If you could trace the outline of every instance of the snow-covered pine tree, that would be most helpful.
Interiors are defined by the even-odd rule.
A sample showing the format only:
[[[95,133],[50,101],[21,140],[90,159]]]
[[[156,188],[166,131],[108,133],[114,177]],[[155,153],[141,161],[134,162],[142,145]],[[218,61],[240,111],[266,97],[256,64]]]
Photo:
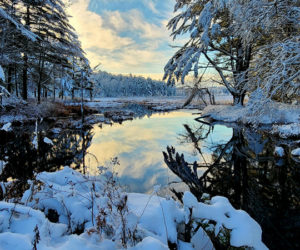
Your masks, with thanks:
[[[21,63],[22,59],[21,53],[24,51],[25,45],[28,41],[32,42],[36,42],[39,38],[37,36],[27,29],[25,27],[21,22],[20,18],[19,13],[16,7],[20,1],[18,0],[4,0],[0,2],[0,32],[1,36],[0,59],[0,63],[3,67],[7,73],[7,88],[9,92],[12,92],[12,80],[14,77],[16,93],[18,95],[17,75],[17,71]]]
[[[23,0],[24,4],[30,13],[29,18],[30,27],[31,31],[38,35],[41,39],[39,42],[33,45],[35,48],[32,63],[32,67],[35,69],[37,86],[37,96],[38,102],[40,102],[41,96],[41,88],[51,91],[53,88],[53,95],[57,87],[53,86],[56,82],[52,79],[55,74],[54,70],[64,68],[66,67],[71,68],[72,66],[71,62],[66,57],[75,56],[80,58],[86,60],[77,37],[73,28],[69,23],[64,4],[62,0],[38,0],[40,1]]]

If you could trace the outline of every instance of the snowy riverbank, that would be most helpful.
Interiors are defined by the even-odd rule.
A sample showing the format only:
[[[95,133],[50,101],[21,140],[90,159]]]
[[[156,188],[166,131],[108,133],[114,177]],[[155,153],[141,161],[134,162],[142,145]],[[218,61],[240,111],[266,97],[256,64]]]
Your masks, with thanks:
[[[97,123],[104,123],[121,122],[126,120],[130,120],[157,112],[166,112],[181,109],[185,101],[185,97],[132,97],[128,98],[102,98],[84,102],[85,112],[85,125],[91,125]],[[25,102],[16,98],[7,98],[3,100],[2,110],[0,108],[0,125],[10,123],[14,126],[20,126],[24,124],[34,124],[37,119],[42,119],[57,123],[57,127],[66,128],[74,128],[81,127],[81,120],[80,101],[58,101],[54,102],[50,100],[45,100],[42,104],[38,104],[33,100]],[[195,103],[193,103],[186,107],[188,109],[198,109],[203,108],[203,106]]]
[[[291,105],[273,102],[268,102],[263,105],[257,105],[253,102],[249,101],[249,103],[245,106],[217,105],[212,105],[207,107],[203,110],[202,115],[211,120],[216,121],[220,121],[228,123],[240,123],[257,127],[262,126],[270,126],[270,132],[283,138],[295,137],[296,138],[300,137],[300,105]]]
[[[175,244],[181,249],[212,249],[212,243],[207,234],[199,225],[206,225],[206,229],[214,234],[224,238],[226,233],[230,233],[230,244],[237,247],[242,246],[249,246],[258,249],[267,249],[261,240],[261,228],[246,212],[234,209],[225,197],[215,197],[200,204],[190,192],[186,192],[183,199],[185,205],[181,205],[170,198],[161,198],[156,195],[157,187],[152,195],[123,193],[117,184],[111,172],[107,171],[98,177],[87,177],[65,166],[63,170],[53,173],[42,173],[38,174],[35,181],[29,181],[29,188],[20,199],[11,199],[0,202],[0,244],[3,249],[31,249],[35,246],[40,249],[122,249],[126,246],[130,249],[169,249],[168,244]],[[190,225],[192,239],[188,242],[184,242],[184,231],[188,228],[184,225]],[[12,183],[1,183],[1,189],[4,195]]]

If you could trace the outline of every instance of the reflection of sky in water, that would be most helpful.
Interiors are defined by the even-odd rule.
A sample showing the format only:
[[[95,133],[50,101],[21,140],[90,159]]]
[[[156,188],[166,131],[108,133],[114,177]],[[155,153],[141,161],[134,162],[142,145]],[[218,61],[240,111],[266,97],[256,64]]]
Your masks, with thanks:
[[[180,134],[186,132],[182,124],[188,124],[193,127],[200,124],[194,120],[195,116],[191,115],[193,111],[175,111],[170,113],[153,115],[149,118],[138,119],[131,121],[125,121],[122,125],[118,124],[104,126],[102,129],[97,126],[94,127],[94,137],[90,146],[88,152],[96,156],[100,165],[106,165],[114,157],[118,157],[120,165],[115,168],[119,175],[121,183],[127,185],[132,192],[147,192],[152,190],[153,186],[159,184],[166,185],[171,181],[178,180],[172,172],[166,166],[163,159],[162,151],[166,151],[166,146],[174,146],[178,152],[184,153],[187,161],[192,161],[199,160],[199,156],[194,153],[193,145],[189,143],[180,144],[178,139]],[[213,133],[207,138],[208,146],[213,142],[220,141],[222,137],[226,141],[230,139],[232,134],[231,130],[223,126],[216,126]],[[97,165],[93,157],[87,155],[87,163],[90,167],[91,173],[95,172]],[[209,153],[207,149],[203,149],[205,154]]]

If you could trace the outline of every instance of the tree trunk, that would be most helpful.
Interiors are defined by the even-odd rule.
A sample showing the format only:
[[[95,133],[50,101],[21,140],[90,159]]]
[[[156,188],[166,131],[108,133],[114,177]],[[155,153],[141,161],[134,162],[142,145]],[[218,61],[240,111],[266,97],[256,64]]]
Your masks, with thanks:
[[[81,112],[82,120],[82,124],[84,124],[84,109],[83,100],[84,102],[83,95],[83,87],[81,87]]]
[[[26,52],[24,55],[23,75],[23,83],[22,94],[22,98],[25,100],[27,100],[27,79],[28,81],[27,77],[28,63],[28,58]]]
[[[28,54],[27,56],[28,50],[28,43],[29,42],[25,41],[25,50],[23,60],[24,60],[23,73],[23,83],[22,96],[24,100],[27,100],[27,91],[28,87],[27,85],[28,81],[28,77],[27,73],[28,69]],[[26,12],[26,21],[25,25],[29,30],[30,22],[30,7],[31,6],[27,5]]]
[[[39,62],[39,73],[38,88],[38,103],[40,103],[41,99],[41,86],[43,79],[43,73],[44,65],[45,59],[44,61],[44,56],[43,52],[41,52]]]
[[[41,97],[41,73],[40,75],[37,88],[37,95],[38,103],[40,103]]]
[[[12,79],[13,69],[12,65],[9,65],[8,68],[8,75],[7,82],[8,86],[7,84],[7,89],[9,93],[12,93]]]
[[[15,84],[15,88],[16,96],[18,97],[19,96],[18,89],[17,73],[16,65],[14,65],[14,70]]]
[[[94,100],[93,99],[93,95],[92,90],[89,91],[90,95],[90,101]]]
[[[63,101],[64,97],[64,82],[63,77],[64,73],[63,75],[64,72],[64,69],[62,65],[61,66],[61,91],[60,96]]]
[[[236,48],[237,52],[237,59],[235,63],[235,68],[232,68],[233,72],[234,79],[235,85],[236,90],[240,92],[238,93],[233,93],[233,105],[243,105],[244,104],[245,92],[243,89],[245,89],[245,85],[247,88],[248,76],[248,71],[250,64],[251,56],[252,52],[252,48],[251,44],[246,46],[246,48],[244,49],[241,41],[239,41]]]
[[[242,94],[233,94],[233,104],[234,106],[238,105],[243,106],[244,104],[245,93],[240,93]]]
[[[55,101],[56,90],[55,87],[55,81],[53,84],[53,101]]]

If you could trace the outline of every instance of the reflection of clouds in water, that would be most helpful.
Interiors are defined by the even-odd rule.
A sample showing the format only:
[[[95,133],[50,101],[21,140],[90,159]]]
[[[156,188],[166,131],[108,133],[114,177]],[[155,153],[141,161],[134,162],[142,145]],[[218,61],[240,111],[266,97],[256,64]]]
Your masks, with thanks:
[[[195,116],[192,116],[192,111],[176,112],[161,114],[155,114],[150,118],[136,119],[138,120],[124,122],[122,125],[118,124],[111,126],[105,126],[101,129],[95,125],[94,132],[95,135],[88,151],[96,156],[102,166],[112,158],[117,156],[121,164],[116,169],[120,177],[121,183],[130,186],[130,191],[147,192],[156,184],[166,185],[169,178],[174,181],[175,175],[171,174],[164,162],[162,151],[166,151],[166,146],[174,146],[179,153],[184,153],[187,161],[194,161],[200,159],[199,155],[191,155],[194,149],[192,144],[179,144],[178,139],[178,134],[183,133],[184,129],[183,124],[193,124],[197,126],[198,122],[194,121]],[[97,166],[95,160],[90,160],[91,164],[91,174],[96,172]],[[209,152],[205,152],[205,157],[210,158]]]
[[[163,157],[162,153],[160,153],[154,150],[149,151],[145,151],[143,148],[139,148],[138,151],[132,152],[127,155],[127,157],[123,155],[120,156],[122,167],[124,164],[124,168],[120,167],[120,175],[125,176],[130,176],[134,178],[142,178],[150,168],[153,173],[160,171],[164,171],[167,168],[163,162]],[[122,161],[122,160],[122,159],[126,161]]]
[[[136,176],[125,174],[127,175],[121,175],[122,177],[120,179],[121,184],[127,185],[131,191],[136,191],[141,192],[148,193],[152,191],[154,186],[158,184],[163,185],[161,186],[167,185],[169,181],[178,180],[178,177],[170,173],[172,172],[166,168],[162,168],[161,166],[161,162],[160,162],[155,165],[151,165],[151,167],[147,166],[148,167],[138,167],[144,169],[143,175],[135,177]]]
[[[114,141],[107,141],[99,143],[92,144],[88,151],[93,154],[96,155],[100,163],[102,164],[114,157],[124,152],[129,152],[133,150],[134,148],[131,146],[127,144],[119,145],[121,144],[117,141],[113,140]]]

